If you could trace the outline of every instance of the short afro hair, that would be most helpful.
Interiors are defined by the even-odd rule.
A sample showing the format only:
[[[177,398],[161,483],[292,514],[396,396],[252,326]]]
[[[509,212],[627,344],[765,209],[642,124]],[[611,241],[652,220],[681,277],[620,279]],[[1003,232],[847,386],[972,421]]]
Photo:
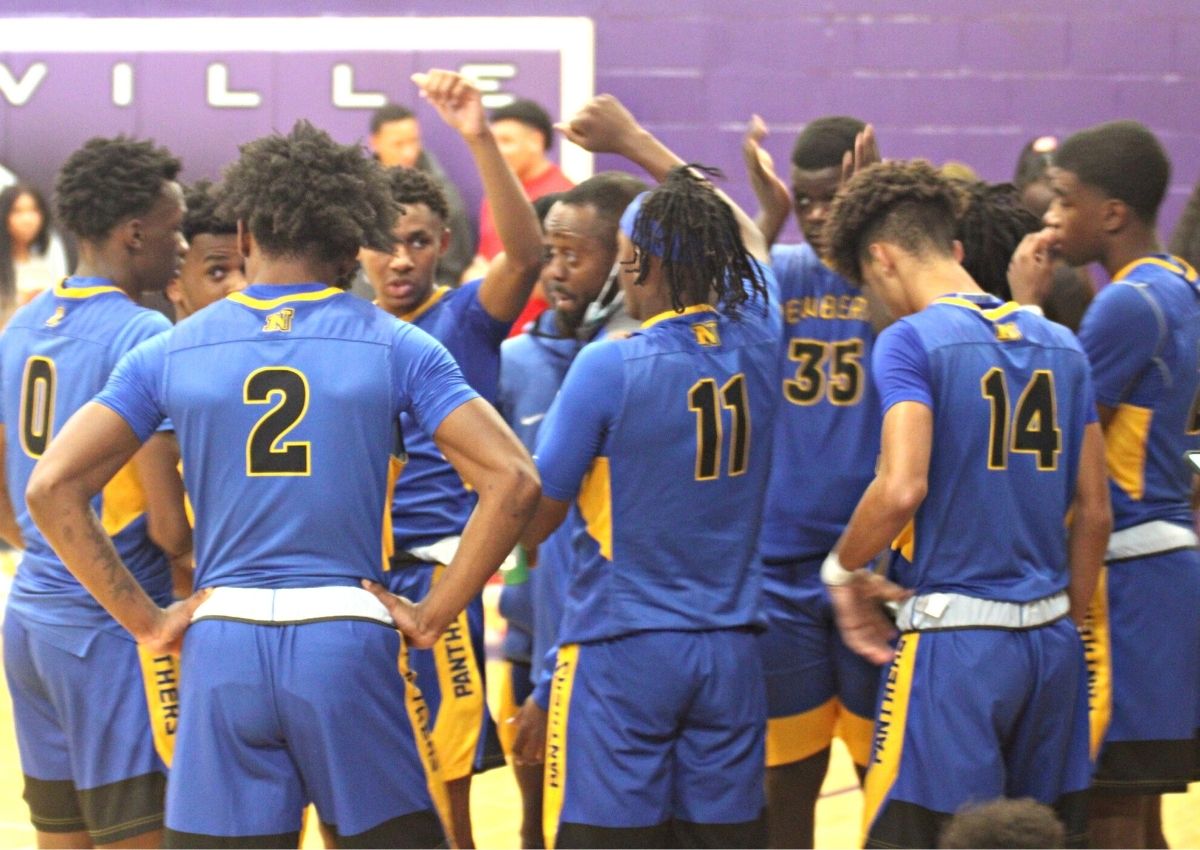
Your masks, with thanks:
[[[862,259],[870,242],[881,240],[892,241],[913,254],[933,252],[952,254],[957,224],[965,205],[964,191],[938,172],[927,160],[889,161],[873,165],[856,174],[834,199],[825,228],[825,237],[832,267],[845,277],[856,282],[862,283]]]
[[[827,116],[815,120],[807,124],[796,140],[791,155],[791,163],[795,168],[803,170],[820,170],[841,165],[845,152],[854,150],[856,136],[866,128],[864,121],[848,116]]]
[[[1125,202],[1145,224],[1153,225],[1170,180],[1170,162],[1161,144],[1150,130],[1138,122],[1125,120],[1101,124],[1072,135],[1064,141],[1054,157],[1054,165],[1075,175],[1082,183],[1094,187],[1109,197]]]
[[[361,246],[391,253],[394,248],[392,230],[399,211],[391,196],[384,171],[357,146],[337,144],[328,134],[304,120],[298,121],[288,135],[273,134],[240,146],[240,157],[226,172],[218,212],[244,223],[264,251],[277,256],[314,257],[333,264],[353,259]]]
[[[1007,279],[1007,270],[1013,254],[1024,237],[1041,229],[1041,221],[1023,205],[1020,192],[1012,183],[990,184],[980,181],[956,181],[966,196],[966,207],[958,222],[956,237],[962,244],[964,256],[961,264],[982,289],[1007,301],[1013,297]]]
[[[576,207],[591,206],[597,211],[597,223],[605,228],[607,237],[615,246],[616,234],[622,215],[637,196],[650,187],[641,180],[625,172],[607,171],[593,176],[563,193],[560,199],[563,204]]]
[[[386,174],[392,197],[396,204],[402,207],[414,204],[425,204],[445,225],[449,220],[449,207],[445,193],[436,179],[427,173],[417,168],[398,167],[387,169]]]
[[[986,803],[964,807],[947,822],[941,833],[937,847],[942,848],[1056,848],[1065,846],[1066,830],[1053,809],[1030,798],[1016,799],[998,799]]]
[[[147,214],[162,195],[165,184],[175,180],[182,165],[165,147],[156,147],[152,141],[135,139],[122,135],[114,138],[93,137],[68,157],[58,176],[55,187],[55,201],[58,217],[66,229],[82,240],[102,241],[123,221]]]
[[[534,101],[526,99],[518,99],[507,105],[493,110],[490,115],[489,122],[494,123],[506,120],[516,121],[538,131],[543,137],[543,149],[549,150],[553,141],[553,131],[552,122],[548,113],[543,107]]]
[[[379,132],[384,124],[415,118],[413,111],[404,105],[389,103],[373,111],[370,122],[370,133],[373,135]]]
[[[202,234],[219,235],[237,234],[237,223],[235,219],[219,215],[218,208],[220,200],[218,196],[219,188],[209,180],[198,180],[185,188],[184,195],[187,209],[182,226],[184,236],[190,243],[195,236]]]

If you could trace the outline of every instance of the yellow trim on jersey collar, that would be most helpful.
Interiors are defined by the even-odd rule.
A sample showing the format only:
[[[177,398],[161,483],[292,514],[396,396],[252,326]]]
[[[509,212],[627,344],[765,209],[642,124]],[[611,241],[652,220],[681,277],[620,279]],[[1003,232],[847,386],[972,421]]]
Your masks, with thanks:
[[[124,291],[114,285],[105,285],[86,287],[69,287],[65,285],[68,278],[65,278],[54,287],[54,295],[61,298],[76,299],[83,299],[110,292],[116,292],[128,297]]]
[[[1166,269],[1174,273],[1183,275],[1189,283],[1197,283],[1198,276],[1197,271],[1185,260],[1172,254],[1170,261],[1156,256],[1143,257],[1129,263],[1118,271],[1112,279],[1114,283],[1125,278],[1137,268],[1143,265],[1155,265]]]
[[[228,299],[255,309],[272,309],[286,303],[298,301],[320,301],[345,292],[341,289],[334,287],[326,287],[320,290],[305,292],[297,292],[270,299],[261,299],[247,295],[243,292],[234,292],[227,296]]]
[[[718,312],[714,306],[707,304],[699,304],[686,307],[681,311],[671,310],[662,312],[642,322],[641,328],[646,329],[662,321],[686,315],[704,312]]]
[[[993,308],[983,308],[966,297],[951,295],[936,298],[933,303],[939,303],[968,308],[980,313],[990,321],[998,321],[1019,310],[1021,306],[1015,302],[1010,301]]]
[[[450,287],[445,285],[440,285],[435,288],[427,299],[423,303],[407,313],[397,317],[403,321],[412,323],[426,313],[450,291]]]

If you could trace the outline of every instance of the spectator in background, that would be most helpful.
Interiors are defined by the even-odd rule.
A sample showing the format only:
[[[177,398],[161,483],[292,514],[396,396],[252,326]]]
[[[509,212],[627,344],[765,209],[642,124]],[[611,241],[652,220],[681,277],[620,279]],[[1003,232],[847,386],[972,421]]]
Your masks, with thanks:
[[[1065,828],[1052,809],[1029,798],[1016,799],[999,799],[987,803],[965,807],[953,816],[941,833],[938,846],[950,850],[958,848],[1062,848],[1066,846]]]
[[[1050,209],[1054,195],[1048,173],[1054,152],[1058,149],[1059,141],[1056,137],[1047,135],[1032,140],[1023,148],[1018,160],[1013,182],[1026,208],[1049,226],[1055,226],[1056,216]],[[1083,268],[1073,268],[1062,262],[1056,262],[1049,292],[1038,299],[1046,317],[1077,332],[1083,315],[1095,294],[1094,282]],[[1030,299],[1018,291],[1013,297],[1023,303]]]
[[[1194,267],[1200,266],[1200,183],[1199,181],[1189,199],[1175,230],[1169,247],[1170,253],[1185,260]]]
[[[0,192],[0,274],[0,326],[5,324],[17,306],[28,302],[36,294],[51,287],[67,274],[66,264],[60,240],[52,243],[50,212],[41,194],[30,186],[16,183]]]
[[[423,148],[419,123],[414,113],[403,105],[387,104],[374,112],[371,119],[368,145],[374,156],[384,168],[401,167],[418,169],[434,177],[446,198],[449,210],[446,223],[450,231],[450,246],[439,262],[436,279],[439,284],[457,286],[475,254],[474,231],[468,218],[462,197],[432,152]],[[369,284],[364,291],[370,297]]]
[[[521,99],[491,112],[490,125],[506,163],[519,180],[526,195],[531,201],[549,193],[566,191],[574,185],[546,155],[553,143],[553,126],[547,111],[534,101]],[[485,196],[480,206],[478,254],[463,281],[480,277],[487,264],[502,248],[489,202]],[[514,323],[511,335],[518,335],[528,323],[548,307],[548,302],[539,285],[534,291],[525,309]]]

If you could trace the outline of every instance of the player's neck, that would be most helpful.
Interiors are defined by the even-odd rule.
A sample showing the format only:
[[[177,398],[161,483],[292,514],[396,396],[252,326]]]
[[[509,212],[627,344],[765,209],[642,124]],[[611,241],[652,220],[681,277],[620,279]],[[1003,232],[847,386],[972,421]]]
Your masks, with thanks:
[[[132,299],[137,300],[139,294],[131,276],[129,267],[124,263],[114,261],[103,248],[86,242],[80,242],[80,256],[73,277],[105,279],[121,290]]]
[[[908,289],[913,306],[917,312],[922,310],[939,298],[955,294],[984,294],[984,292],[959,263],[954,261],[939,260],[931,263],[922,264],[922,269]]]
[[[1114,237],[1104,253],[1102,264],[1110,277],[1131,263],[1146,256],[1162,253],[1162,247],[1153,228],[1138,228]]]
[[[282,256],[259,255],[257,264],[248,264],[248,282],[253,285],[289,285],[318,282],[329,282],[337,279],[337,269],[331,264],[316,262],[308,258],[301,258]]]

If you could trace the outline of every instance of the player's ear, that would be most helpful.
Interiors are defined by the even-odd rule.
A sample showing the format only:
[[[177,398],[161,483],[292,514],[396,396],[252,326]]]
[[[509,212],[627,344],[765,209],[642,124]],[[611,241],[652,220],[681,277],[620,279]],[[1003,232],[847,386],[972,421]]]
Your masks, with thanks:
[[[122,241],[126,248],[131,251],[141,251],[144,242],[143,235],[143,224],[140,218],[132,218],[122,223],[119,228]]]
[[[243,260],[249,258],[251,247],[251,237],[248,229],[243,221],[239,220],[237,223],[237,244],[239,253]]]
[[[1103,203],[1101,218],[1102,225],[1105,232],[1110,234],[1118,232],[1125,228],[1129,223],[1132,212],[1129,207],[1124,201],[1114,198],[1108,198]]]
[[[965,254],[961,241],[956,239],[957,240],[953,240],[953,254],[956,261],[961,264],[963,261]]]
[[[444,256],[449,249],[452,235],[450,228],[446,227],[443,227],[440,237],[438,249],[438,257],[440,258]]]

